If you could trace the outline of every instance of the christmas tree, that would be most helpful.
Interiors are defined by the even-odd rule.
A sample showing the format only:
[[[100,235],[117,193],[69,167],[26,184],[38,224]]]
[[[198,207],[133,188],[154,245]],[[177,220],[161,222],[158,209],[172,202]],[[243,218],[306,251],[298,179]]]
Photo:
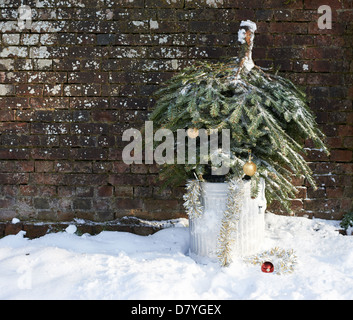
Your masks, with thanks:
[[[256,197],[258,181],[262,177],[266,182],[266,201],[278,200],[290,212],[290,200],[295,197],[297,190],[292,183],[293,176],[304,176],[311,185],[316,188],[311,170],[304,158],[305,152],[303,146],[306,139],[311,139],[316,146],[329,154],[324,142],[324,134],[319,130],[313,114],[307,104],[306,95],[289,80],[276,74],[270,74],[253,63],[252,54],[256,24],[250,21],[243,21],[237,37],[241,45],[239,56],[228,60],[215,63],[203,62],[187,68],[175,76],[162,88],[157,93],[156,106],[150,117],[154,124],[154,129],[164,128],[169,129],[175,134],[178,129],[201,130],[229,129],[231,137],[230,146],[230,170],[226,178],[243,177],[243,168],[251,149],[252,159],[258,169],[252,179],[252,195]],[[196,163],[168,164],[163,168],[162,175],[168,183],[180,183],[195,176],[202,180],[210,173],[211,163],[206,164],[198,157]]]

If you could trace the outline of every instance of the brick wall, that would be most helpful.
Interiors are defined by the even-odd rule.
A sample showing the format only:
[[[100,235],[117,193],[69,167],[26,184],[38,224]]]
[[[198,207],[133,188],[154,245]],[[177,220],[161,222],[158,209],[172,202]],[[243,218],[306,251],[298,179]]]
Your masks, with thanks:
[[[227,0],[23,0],[0,0],[0,220],[7,221],[16,216],[22,220],[65,221],[80,218],[96,221],[106,221],[129,215],[150,219],[168,219],[183,216],[182,200],[183,188],[167,189],[160,193],[157,178],[158,167],[151,165],[127,165],[122,162],[121,155],[126,142],[122,142],[122,132],[129,127],[140,128],[153,106],[152,93],[175,72],[197,60],[222,58],[236,55],[238,49],[236,41],[240,21],[248,19],[257,22],[258,28],[253,55],[256,64],[266,67],[273,64],[280,67],[280,72],[305,89],[311,99],[311,105],[323,130],[327,135],[333,153],[328,158],[307,143],[308,154],[320,188],[315,192],[302,181],[295,181],[301,191],[292,206],[298,214],[327,218],[341,218],[342,214],[352,209],[353,186],[353,114],[352,110],[353,88],[353,2],[349,0],[298,0],[286,5],[281,0],[253,1]],[[333,29],[320,31],[317,24],[319,5],[331,5],[333,16]],[[30,29],[20,30],[17,23],[18,7],[22,4],[30,5],[33,14]]]

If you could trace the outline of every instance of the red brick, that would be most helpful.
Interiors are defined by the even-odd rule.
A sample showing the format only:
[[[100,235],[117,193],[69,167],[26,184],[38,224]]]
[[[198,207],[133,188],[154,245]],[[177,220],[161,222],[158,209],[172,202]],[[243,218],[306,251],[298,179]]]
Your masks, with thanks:
[[[132,186],[124,185],[119,185],[115,186],[115,191],[114,195],[119,198],[131,198],[133,195],[133,188]]]
[[[318,17],[318,15],[317,10],[301,10],[301,8],[298,10],[292,10],[292,20],[295,21],[309,21],[309,22],[313,21],[317,21]]]
[[[348,91],[348,98],[353,99],[353,86],[349,88]]]
[[[80,71],[82,72],[72,72],[68,73],[68,83],[107,83],[108,81],[108,73],[98,72],[84,72]]]
[[[292,35],[293,39],[293,44],[296,45],[302,46],[309,45],[313,45],[314,40],[312,36],[313,35]]]
[[[35,196],[40,194],[38,194],[39,188],[37,186],[29,185],[21,185],[19,191],[20,189],[20,194],[23,196]]]
[[[341,9],[343,4],[342,3],[341,1],[331,0],[327,0],[323,3],[319,2],[321,1],[313,0],[305,0],[304,4],[304,8],[307,9],[313,9],[318,10],[319,7],[324,4],[330,6],[333,12],[334,9]]]
[[[307,210],[316,212],[320,212],[325,211],[325,208],[327,208],[327,201],[323,201],[322,199],[309,199],[311,200],[305,199],[303,202],[303,206],[304,210]]]
[[[34,172],[34,161],[17,161],[15,165],[16,172],[21,172],[19,173],[28,172]]]
[[[79,197],[88,197],[92,198],[94,193],[94,191],[92,187],[87,187],[83,186],[81,187],[77,187],[76,190],[76,196]]]
[[[35,173],[31,175],[31,182],[35,184],[36,185],[56,185],[58,186],[64,184],[62,183],[63,179],[63,176],[58,174],[39,173]]]
[[[63,155],[63,159],[67,159],[68,158],[76,160],[85,160],[83,161],[92,160],[106,160],[108,157],[108,151],[107,149],[99,148],[80,148],[76,149],[72,149],[70,150],[70,154],[67,156]]]
[[[144,174],[148,173],[148,166],[144,164],[138,164],[140,165],[133,164],[129,167],[131,167],[131,172],[134,173],[140,173]]]
[[[113,194],[113,187],[111,186],[103,186],[99,187],[97,192],[99,197],[111,197]]]
[[[278,46],[291,46],[293,43],[293,37],[292,35],[284,34],[274,34],[271,42],[277,47]]]
[[[332,148],[340,148],[342,147],[343,139],[340,137],[328,137],[327,140],[327,145],[331,147]]]
[[[353,136],[353,126],[351,125],[340,125],[338,131],[338,132],[341,137],[352,136]]]
[[[9,121],[13,121],[14,119],[14,111],[12,110],[0,110],[0,121],[4,122]]]
[[[138,209],[142,209],[143,207],[143,203],[142,199],[118,199],[116,202],[116,208],[119,210],[125,210]]]
[[[340,209],[347,213],[350,212],[351,212],[353,206],[353,202],[352,198],[345,198],[341,199],[341,202]]]
[[[178,207],[178,201],[176,200],[169,200],[171,199],[165,200],[148,199],[146,200],[145,201],[145,209],[148,211],[158,211],[170,209],[177,209]]]
[[[0,208],[5,209],[11,209],[15,203],[15,200],[12,198],[6,197],[8,198],[1,199],[0,197]]]
[[[353,186],[353,176],[351,175],[342,175],[344,176],[340,176],[342,177],[342,181],[341,185],[350,187]]]
[[[270,48],[268,52],[268,58],[277,59],[279,58],[277,57],[281,57],[281,60],[285,60],[290,59],[290,60],[294,59],[298,59],[303,57],[303,50],[301,50],[297,48],[287,47],[283,47],[285,48]]]
[[[70,130],[70,126],[69,124],[61,123],[32,123],[31,128],[32,135],[33,134],[37,134],[54,135],[58,135],[67,134]]]
[[[348,174],[352,175],[353,173],[353,163],[335,163],[335,168],[334,173],[338,174],[342,174],[346,175]]]
[[[305,187],[298,187],[300,188],[296,188],[298,189],[298,193],[296,194],[296,198],[301,199],[305,199],[307,196],[307,188]]]
[[[15,85],[16,95],[21,96],[30,96],[32,97],[39,96],[43,95],[43,85],[34,84],[32,85],[25,84]]]
[[[343,146],[347,148],[353,149],[353,138],[351,137],[347,137],[343,139]]]
[[[78,123],[76,124],[72,124],[71,127],[71,134],[83,135],[87,136],[96,135],[104,135],[108,134],[109,130],[109,126],[107,124],[103,123]]]
[[[327,198],[341,198],[343,194],[344,190],[344,188],[343,187],[339,187],[335,188],[329,187],[330,188],[326,188],[327,196]]]
[[[29,127],[30,127],[28,123],[17,122],[0,122],[0,132],[3,134],[19,134],[28,133],[29,131]]]
[[[303,34],[307,34],[307,25],[306,23],[292,22],[271,22],[270,25],[270,32],[273,33],[286,33]]]
[[[63,160],[65,161],[59,161],[54,164],[54,168],[56,172],[61,173],[92,173],[92,163],[89,161],[67,161]]]
[[[12,185],[27,184],[29,181],[29,174],[25,173],[0,173],[0,185],[4,185],[8,184]]]
[[[319,199],[326,198],[326,188],[324,187],[318,187],[318,189],[314,190],[315,189],[311,187],[307,187],[307,199]]]
[[[352,124],[353,126],[353,112],[349,112],[348,114],[347,112],[347,122],[348,124]]]
[[[315,180],[318,187],[335,187],[339,185],[342,185],[343,182],[341,181],[344,179],[340,178],[343,176],[335,175],[326,175],[330,173],[328,172],[324,175],[315,176],[314,179]],[[306,183],[309,187],[309,183],[307,182]]]
[[[341,39],[334,36],[330,34],[320,34],[313,36],[312,34],[311,37],[313,37],[314,42],[313,43],[315,47],[335,47],[344,46],[344,39]],[[334,61],[331,61],[332,64],[334,64]]]
[[[14,172],[15,168],[15,163],[12,161],[6,161],[2,160],[1,162],[0,160],[0,171],[1,173],[5,173]]]
[[[115,123],[119,121],[119,111],[113,110],[103,110],[101,111],[96,111],[92,112],[92,117],[93,121],[104,122],[115,122]]]
[[[112,166],[113,166],[112,162],[108,162],[102,161],[101,162],[97,162],[93,163],[92,168],[93,173],[104,173],[111,172],[112,170]]]
[[[296,213],[301,212],[299,211],[303,210],[303,204],[302,200],[296,199],[295,200],[291,200],[291,210],[292,210]]]
[[[75,190],[77,189],[73,186],[58,186],[58,196],[63,198],[67,197],[71,197],[75,195]]]
[[[352,157],[353,152],[349,150],[343,150],[335,149],[337,150],[332,150],[330,159],[331,161],[346,162],[351,162],[353,158]]]
[[[329,158],[324,151],[319,150],[315,149],[311,149],[313,150],[306,150],[308,154],[303,157],[307,160],[305,161],[327,161]]]
[[[38,172],[53,172],[54,166],[54,162],[52,161],[36,161],[35,164],[35,171]]]
[[[117,173],[129,173],[131,169],[131,166],[126,164],[122,162],[114,162],[112,172]]]
[[[101,221],[110,220],[114,219],[114,213],[112,212],[110,199],[95,199],[93,202],[93,209],[97,210],[98,211],[97,214],[99,214],[100,218]],[[106,213],[109,212],[110,210],[110,213]]]
[[[45,71],[47,72],[29,72],[28,75],[28,83],[42,83],[46,84],[51,83],[62,83],[66,82],[67,76],[66,72],[51,72]]]
[[[353,199],[353,186],[346,186],[344,189],[343,197],[344,197],[348,198]]]
[[[46,235],[49,230],[49,226],[47,225],[40,225],[28,224],[24,224],[23,229],[26,233],[25,237],[32,239],[38,238],[43,236]]]
[[[14,160],[25,159],[29,159],[31,154],[31,149],[7,148],[0,148],[0,159],[10,159]]]
[[[31,157],[36,160],[53,160],[64,159],[68,159],[69,155],[69,149],[59,148],[33,148],[31,151]]]
[[[38,97],[34,97],[30,98],[30,106],[31,108],[42,109],[53,109],[55,105],[55,110],[60,109],[68,109],[70,105],[69,104],[69,98],[59,97],[44,97],[46,98]]]
[[[149,185],[151,182],[150,176],[146,175],[134,174],[128,174],[124,173],[126,174],[113,174],[109,176],[109,182],[113,185],[129,185],[134,186],[139,185],[143,186],[144,185]]]
[[[63,86],[60,84],[45,84],[44,87],[43,95],[46,96],[62,96],[63,92]]]
[[[107,183],[107,176],[104,174],[90,174],[86,173],[88,174],[67,174],[63,175],[62,180],[62,184],[65,185],[88,186],[93,186],[106,185]]]
[[[18,97],[0,97],[0,109],[13,109],[24,108],[28,108],[28,98]]]
[[[21,223],[14,224],[10,223],[7,223],[5,229],[5,235],[15,235],[19,233],[22,229],[23,228],[23,224]]]
[[[161,0],[146,0],[145,3],[145,7],[150,8],[182,8],[184,5],[184,1],[182,0],[176,0],[172,2],[168,2]],[[143,1],[140,1],[141,5],[141,3],[143,8]]]

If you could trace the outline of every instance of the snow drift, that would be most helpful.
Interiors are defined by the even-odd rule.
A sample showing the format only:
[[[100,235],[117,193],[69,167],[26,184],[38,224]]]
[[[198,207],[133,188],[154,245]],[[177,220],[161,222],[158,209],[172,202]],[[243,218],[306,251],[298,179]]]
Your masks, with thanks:
[[[144,299],[153,300],[172,299],[176,300],[195,299],[211,300],[218,299],[353,299],[353,237],[340,235],[338,231],[340,221],[312,220],[304,218],[277,216],[267,212],[266,217],[266,237],[262,245],[264,251],[276,246],[286,249],[294,249],[298,260],[294,273],[287,275],[266,274],[261,272],[259,266],[247,264],[240,258],[227,268],[221,268],[217,263],[198,264],[188,256],[189,242],[188,227],[175,227],[162,230],[151,236],[145,237],[123,232],[103,232],[95,236],[88,235],[76,236],[72,227],[65,232],[46,235],[38,239],[30,240],[24,237],[24,233],[8,236],[0,240],[0,299],[132,299],[137,300]]]

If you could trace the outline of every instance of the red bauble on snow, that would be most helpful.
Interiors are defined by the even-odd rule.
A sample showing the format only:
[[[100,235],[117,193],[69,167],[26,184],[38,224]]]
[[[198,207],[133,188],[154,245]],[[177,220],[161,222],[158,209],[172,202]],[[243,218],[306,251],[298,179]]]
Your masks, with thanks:
[[[274,270],[274,265],[270,262],[264,262],[261,267],[261,271],[265,273],[272,273]]]

